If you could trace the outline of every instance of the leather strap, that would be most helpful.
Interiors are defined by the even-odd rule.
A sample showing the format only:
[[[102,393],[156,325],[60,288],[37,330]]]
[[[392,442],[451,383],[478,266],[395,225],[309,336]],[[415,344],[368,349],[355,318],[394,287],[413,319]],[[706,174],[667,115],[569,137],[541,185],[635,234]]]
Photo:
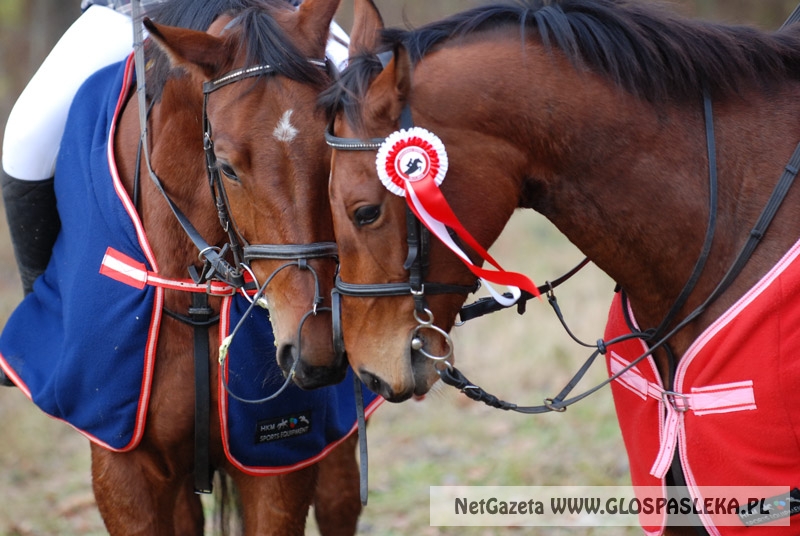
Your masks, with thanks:
[[[194,326],[195,403],[195,452],[194,479],[195,493],[207,494],[212,493],[212,481],[213,471],[210,459],[209,447],[210,441],[210,399],[209,334],[208,323],[214,312],[209,306],[208,295],[204,293],[193,293],[193,305],[189,309],[189,315]]]
[[[793,24],[800,20],[800,4],[795,9],[783,24],[782,23],[781,30],[788,26]]]
[[[260,259],[285,260],[309,259],[314,258],[333,257],[337,257],[338,253],[338,249],[335,242],[318,242],[320,243],[301,244],[265,245],[267,244],[253,245],[245,245],[243,249],[245,262]]]
[[[660,337],[671,325],[693,291],[702,273],[709,256],[716,228],[718,197],[718,180],[715,135],[712,104],[708,92],[704,92],[704,116],[706,132],[709,185],[709,203],[707,227],[704,242],[692,272],[680,293],[658,327],[650,332],[653,339]]]
[[[359,297],[376,297],[399,296],[407,296],[411,294],[412,287],[408,282],[396,283],[387,283],[365,284],[349,283],[342,281],[338,275],[335,280],[335,288],[343,295]],[[479,288],[477,284],[470,286],[440,283],[433,283],[428,282],[424,283],[424,294],[445,294],[449,293],[458,294],[468,294],[476,291]]]
[[[354,389],[357,417],[357,421],[359,441],[360,482],[360,496],[362,505],[366,506],[368,502],[368,448],[366,430],[366,420],[363,399],[361,381],[357,375],[353,374],[354,384]]]
[[[516,306],[519,314],[525,313],[525,305],[527,301],[535,297],[526,291],[522,291],[522,295],[516,303],[511,306],[507,306],[500,303],[490,296],[478,299],[472,303],[462,306],[459,315],[461,323],[510,307]],[[538,287],[539,294],[551,294],[553,290],[568,280],[577,273],[590,262],[590,258],[586,257],[572,269],[561,276]],[[503,295],[508,298],[512,297],[510,293],[504,293]]]

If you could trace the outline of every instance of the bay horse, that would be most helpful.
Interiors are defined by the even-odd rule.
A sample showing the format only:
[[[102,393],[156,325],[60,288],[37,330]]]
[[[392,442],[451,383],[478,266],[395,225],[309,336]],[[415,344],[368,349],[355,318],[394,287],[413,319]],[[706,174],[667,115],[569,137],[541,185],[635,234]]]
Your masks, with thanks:
[[[533,209],[545,216],[621,288],[610,315],[607,338],[617,335],[612,325],[641,336],[633,345],[642,356],[625,360],[620,346],[598,345],[615,380],[612,385],[635,484],[663,485],[664,471],[677,459],[691,488],[696,484],[691,457],[700,452],[705,462],[724,460],[727,468],[714,476],[716,484],[745,485],[779,481],[793,488],[798,485],[798,361],[785,354],[800,331],[796,315],[771,308],[797,301],[796,288],[781,278],[790,272],[800,230],[800,190],[790,185],[797,168],[795,149],[800,137],[800,27],[793,25],[772,34],[751,28],[688,20],[656,6],[622,0],[521,1],[476,8],[412,30],[384,30],[373,2],[359,0],[351,43],[351,63],[338,83],[321,96],[332,122],[329,143],[334,149],[329,187],[340,266],[336,287],[340,296],[341,334],[350,364],[367,384],[393,403],[423,394],[454,369],[449,335],[490,247],[517,208]],[[744,323],[740,313],[751,302],[765,334],[779,349],[761,343],[735,371],[696,358],[702,347],[757,340],[752,331],[725,331]],[[702,412],[695,394],[716,387],[733,392],[739,405]],[[408,147],[428,155],[427,175],[416,176],[399,168]],[[747,473],[749,457],[770,457],[771,478]],[[737,432],[763,444],[747,444],[743,454],[720,438]],[[769,438],[786,428],[782,456],[772,457]],[[418,220],[441,240],[431,239],[426,256]],[[622,422],[646,402],[633,431]],[[453,209],[449,222],[431,214],[445,204]],[[751,367],[774,372],[769,380],[752,378]],[[546,400],[547,409],[562,411],[567,406],[559,398]],[[623,398],[638,385],[651,388],[630,400]],[[668,476],[680,485],[680,467]],[[523,289],[535,293],[526,280],[517,278]],[[779,327],[763,327],[780,315]],[[659,442],[659,430],[675,434]],[[723,362],[733,353],[717,352]],[[711,534],[718,529],[703,519]]]
[[[298,7],[282,0],[173,0],[152,15],[159,23],[145,20],[149,36],[141,69],[146,73],[146,143],[140,144],[140,113],[133,81],[133,62],[103,70],[85,84],[75,103],[113,112],[111,142],[96,142],[108,124],[95,126],[74,120],[62,146],[59,163],[99,156],[105,165],[90,164],[90,175],[112,163],[120,175],[106,191],[89,187],[79,199],[58,197],[63,229],[48,270],[21,307],[46,312],[63,301],[79,300],[79,308],[110,321],[90,325],[78,314],[63,315],[68,347],[101,331],[99,341],[111,341],[111,353],[123,352],[138,335],[115,311],[120,305],[146,338],[144,378],[134,379],[142,385],[133,437],[114,444],[117,437],[91,443],[93,488],[100,513],[110,534],[203,534],[204,510],[191,477],[205,464],[230,478],[238,492],[245,534],[303,534],[311,503],[323,534],[354,534],[360,509],[354,434],[346,435],[325,450],[274,474],[243,469],[228,457],[218,400],[225,392],[211,388],[205,410],[210,427],[207,460],[199,458],[192,439],[195,431],[194,344],[208,346],[209,386],[220,386],[218,356],[220,325],[212,320],[244,282],[256,283],[267,299],[276,348],[268,324],[257,326],[267,347],[250,347],[244,353],[286,364],[296,357],[333,363],[331,328],[316,280],[332,281],[335,265],[327,192],[329,151],[323,139],[324,119],[316,108],[316,98],[335,73],[326,58],[326,41],[339,0],[307,0]],[[66,372],[76,392],[91,382],[91,391],[102,392],[116,377],[128,377],[137,367],[124,363],[99,379],[88,374],[114,356],[95,359],[91,350],[83,354],[84,364]],[[146,257],[146,262],[134,262],[122,252],[93,253],[92,239],[118,238]],[[107,298],[109,287],[84,288],[100,268],[92,284],[133,285],[139,297]],[[83,256],[91,259],[90,270],[67,284],[61,279]],[[23,360],[5,371],[30,396]],[[308,412],[262,425],[267,430],[308,422]],[[321,378],[305,378],[302,367],[294,369],[294,381],[305,387],[315,387]],[[99,411],[101,426],[116,426],[116,407]],[[93,209],[95,198],[121,201],[124,209]],[[118,84],[111,97],[90,94],[96,88],[106,88],[106,79]],[[126,212],[133,216],[122,227],[105,217]],[[323,378],[326,383],[343,378],[343,368],[338,366]],[[16,351],[3,349],[4,364],[16,362]],[[60,284],[61,294],[51,301],[49,292]],[[61,395],[58,407],[75,404]],[[78,256],[59,255],[70,246]],[[196,295],[208,296],[207,303],[193,301]],[[80,146],[74,139],[88,139],[90,146]],[[231,371],[225,386],[238,380]],[[7,327],[20,325],[14,314]],[[60,196],[70,178],[56,188]],[[198,252],[198,242],[209,246]]]

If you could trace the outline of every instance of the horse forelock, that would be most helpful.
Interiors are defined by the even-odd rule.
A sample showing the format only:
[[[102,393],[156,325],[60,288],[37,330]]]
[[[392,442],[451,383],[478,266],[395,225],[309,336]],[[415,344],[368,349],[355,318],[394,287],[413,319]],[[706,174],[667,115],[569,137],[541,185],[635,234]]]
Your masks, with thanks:
[[[345,118],[358,130],[362,130],[363,122],[361,102],[374,78],[382,71],[383,67],[379,59],[374,54],[365,54],[350,58],[348,65],[338,80],[327,89],[321,93],[318,101],[319,105],[324,111],[328,120],[331,121],[340,111],[344,113]]]
[[[586,69],[605,77],[632,94],[652,102],[695,100],[706,88],[713,96],[723,98],[755,84],[764,88],[786,80],[800,78],[800,27],[769,33],[751,27],[720,24],[689,19],[671,12],[661,6],[626,0],[520,0],[474,8],[412,30],[388,29],[382,33],[383,48],[390,49],[400,46],[407,50],[413,63],[420,61],[426,54],[448,45],[457,46],[460,38],[503,27],[527,39],[537,38],[549,50],[559,50],[579,69]],[[353,64],[354,73],[349,66],[338,85],[325,93],[321,101],[330,116],[342,110],[351,123],[358,124],[362,119],[354,103],[362,99],[369,84],[363,81],[376,77],[374,67]]]
[[[327,74],[321,69],[308,62],[308,59],[325,59],[321,58],[306,58],[293,43],[294,36],[289,36],[280,26],[273,16],[277,11],[297,9],[294,0],[205,0],[201,2],[194,0],[171,0],[156,6],[148,15],[155,21],[161,24],[203,31],[207,30],[218,16],[228,14],[236,19],[234,27],[240,27],[241,31],[231,33],[238,36],[246,55],[245,66],[272,65],[276,73],[300,82],[310,84],[320,88],[328,82]],[[148,45],[146,49],[153,66],[148,69],[148,96],[159,100],[162,89],[172,71],[169,60],[157,47]]]
[[[261,6],[257,5],[249,8],[237,15],[242,28],[241,42],[246,46],[246,66],[269,65],[273,67],[276,73],[293,80],[320,88],[327,85],[329,78],[325,70],[309,62],[309,59],[325,61],[324,50],[318,58],[310,58],[303,54],[293,40],[298,37],[288,35],[280,26],[273,16]],[[285,0],[275,0],[267,3],[272,9],[287,9]]]

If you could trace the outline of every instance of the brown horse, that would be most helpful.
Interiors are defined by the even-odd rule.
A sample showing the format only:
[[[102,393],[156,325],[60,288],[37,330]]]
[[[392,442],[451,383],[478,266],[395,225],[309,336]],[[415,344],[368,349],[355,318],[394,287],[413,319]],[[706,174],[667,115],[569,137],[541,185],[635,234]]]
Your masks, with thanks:
[[[267,477],[243,470],[226,457],[217,389],[210,389],[208,462],[196,457],[194,446],[193,328],[182,320],[195,308],[208,317],[220,312],[224,297],[247,280],[265,286],[278,358],[288,368],[296,357],[333,364],[330,322],[315,279],[332,281],[335,265],[326,185],[330,154],[323,138],[324,117],[315,110],[318,93],[332,80],[331,68],[325,60],[327,38],[338,0],[308,0],[298,8],[281,0],[174,0],[153,16],[163,24],[147,23],[147,143],[140,153],[140,111],[133,85],[123,87],[113,141],[113,157],[123,190],[115,193],[138,216],[132,241],[145,242],[150,285],[167,284],[151,292],[160,310],[173,312],[150,324],[150,331],[158,330],[157,344],[144,380],[141,437],[118,449],[92,442],[93,487],[100,512],[110,534],[203,534],[204,512],[191,475],[205,464],[231,477],[240,498],[245,534],[302,534],[311,503],[323,534],[353,534],[361,508],[353,434],[324,456],[315,456],[291,471]],[[220,384],[217,351],[208,352],[211,387]],[[219,348],[219,324],[211,324],[203,338],[212,349]],[[294,378],[301,385],[314,386],[321,378],[307,378],[296,368]],[[272,344],[265,348],[249,348],[249,352],[274,360]],[[342,367],[323,377],[324,382],[341,379]],[[174,214],[180,212],[196,233],[191,235]],[[192,297],[209,293],[208,304],[198,305]],[[73,232],[72,219],[62,217],[66,234]],[[94,227],[84,238],[104,232],[102,227]],[[188,279],[187,267],[196,269],[195,282]],[[210,245],[198,252],[198,242]],[[13,376],[23,390],[28,387]]]
[[[621,0],[528,1],[477,8],[411,31],[383,31],[377,10],[366,0],[359,3],[361,22],[355,25],[350,47],[391,52],[385,66],[374,55],[353,58],[340,83],[322,96],[333,123],[330,193],[340,261],[341,327],[350,364],[369,385],[393,402],[427,392],[446,365],[433,359],[450,355],[448,336],[475,276],[452,250],[437,239],[431,242],[421,285],[412,283],[417,236],[409,236],[408,200],[391,193],[381,182],[377,171],[392,166],[374,153],[397,128],[422,127],[442,140],[449,166],[441,188],[443,197],[480,247],[489,248],[518,207],[538,210],[619,285],[643,333],[650,333],[660,385],[674,386],[676,366],[698,336],[766,275],[798,240],[800,189],[790,187],[768,231],[756,223],[800,138],[800,27],[769,34],[754,29],[687,20],[649,5]],[[461,232],[452,240],[476,265],[484,261]],[[797,423],[796,399],[786,399],[778,412]],[[750,257],[739,252],[756,244],[749,236],[762,239]],[[785,324],[786,333],[798,332],[797,324]],[[763,402],[770,390],[755,391]]]
[[[325,61],[318,49],[326,43],[317,28],[335,9],[338,2],[315,2],[298,10],[280,9],[282,2],[266,2],[278,6],[272,8],[276,29],[292,37],[295,49],[282,55],[275,36],[254,34],[239,39],[249,39],[268,52],[250,52],[246,59],[234,39],[193,41],[192,48],[167,50],[179,62],[178,69],[187,69],[198,78],[206,80],[241,66],[245,62],[273,65],[280,76],[264,76],[268,86],[264,92],[254,91],[248,83],[223,85],[209,97],[208,120],[216,128],[214,149],[218,168],[227,187],[224,193],[228,203],[240,210],[232,222],[244,241],[257,244],[282,244],[289,247],[273,249],[254,247],[243,253],[247,260],[255,259],[254,268],[259,282],[275,275],[265,292],[275,335],[279,362],[288,374],[297,355],[303,355],[302,363],[314,366],[312,374],[301,365],[294,370],[294,381],[304,389],[334,383],[344,376],[345,364],[332,353],[329,322],[326,314],[315,314],[302,324],[302,337],[298,337],[298,326],[310,310],[322,307],[325,293],[318,291],[319,283],[329,281],[335,267],[335,251],[326,194],[320,194],[304,180],[288,181],[286,177],[316,179],[328,175],[329,161],[314,128],[323,120],[315,107],[306,105],[329,83],[329,68],[309,61],[314,58]],[[279,268],[302,255],[306,255],[313,270]],[[249,122],[247,113],[231,113],[237,110],[264,110],[265,118]],[[134,123],[136,115],[133,110],[123,116],[123,126]],[[159,206],[155,218],[162,220],[171,218]],[[320,247],[304,249],[290,246],[312,243]],[[258,214],[265,215],[271,225],[262,225]],[[232,5],[247,6],[250,2],[235,0]],[[237,134],[253,141],[244,142],[232,137]],[[157,160],[159,147],[153,146],[153,161]],[[193,160],[193,166],[198,169],[206,162]],[[229,100],[239,107],[232,110],[225,105]],[[133,128],[120,128],[123,133],[135,133]],[[288,134],[278,134],[280,128],[285,128]],[[204,192],[193,191],[199,199]],[[257,151],[250,145],[258,143]],[[281,213],[281,218],[269,217]]]
[[[209,97],[207,115],[213,131],[217,161],[223,174],[230,211],[240,234],[254,244],[306,244],[332,238],[325,193],[329,154],[320,138],[321,118],[313,105],[318,93],[330,80],[327,69],[306,60],[324,58],[328,29],[339,0],[308,0],[296,11],[277,2],[244,2],[245,10],[222,15],[206,33],[150,27],[151,35],[171,59],[173,69],[151,114],[152,162],[174,199],[210,244],[222,245],[228,238],[217,222],[211,196],[202,185],[206,172],[200,131],[186,126],[202,113],[202,84],[237,68],[268,64],[286,67],[250,83],[246,80],[224,87]],[[93,446],[92,462],[95,493],[106,524],[111,533],[202,533],[202,514],[188,478],[193,466],[190,440],[193,390],[186,388],[186,368],[191,366],[190,327],[166,318],[159,344],[156,374],[145,436],[136,451],[121,455]],[[231,467],[222,451],[218,426],[212,427],[212,464],[232,476],[241,498],[246,534],[302,533],[309,505],[314,502],[323,533],[353,533],[360,508],[353,440],[349,440],[316,466],[273,477],[252,477]],[[308,360],[333,360],[329,322],[317,316],[309,318],[298,341],[297,330],[303,316],[314,306],[314,281],[309,272],[291,268],[280,272],[266,290],[279,358],[284,364],[299,352]],[[167,277],[180,277],[197,254],[149,181],[142,182],[141,218],[162,273]],[[124,182],[132,188],[139,128],[136,101],[132,99],[121,116],[115,148]],[[287,260],[265,259],[251,263],[257,281],[263,282]],[[185,312],[192,302],[185,292],[166,292],[164,308]],[[332,258],[311,259],[320,279],[330,279],[335,265]],[[273,132],[284,117],[298,133],[294,139],[279,139]],[[284,57],[267,48],[275,45],[258,41],[266,37],[284,45]],[[212,423],[219,423],[215,394],[212,390]],[[299,369],[294,376],[301,385],[305,378]],[[216,367],[212,366],[211,385],[216,385]],[[299,214],[316,214],[317,218],[299,218]]]

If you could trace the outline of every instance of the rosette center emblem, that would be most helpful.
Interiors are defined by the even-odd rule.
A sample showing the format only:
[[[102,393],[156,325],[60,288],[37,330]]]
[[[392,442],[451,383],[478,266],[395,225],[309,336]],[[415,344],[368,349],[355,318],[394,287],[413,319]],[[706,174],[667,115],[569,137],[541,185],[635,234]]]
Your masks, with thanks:
[[[426,176],[430,166],[430,155],[418,146],[409,146],[400,150],[395,160],[395,172],[401,177],[408,181],[415,182]]]

